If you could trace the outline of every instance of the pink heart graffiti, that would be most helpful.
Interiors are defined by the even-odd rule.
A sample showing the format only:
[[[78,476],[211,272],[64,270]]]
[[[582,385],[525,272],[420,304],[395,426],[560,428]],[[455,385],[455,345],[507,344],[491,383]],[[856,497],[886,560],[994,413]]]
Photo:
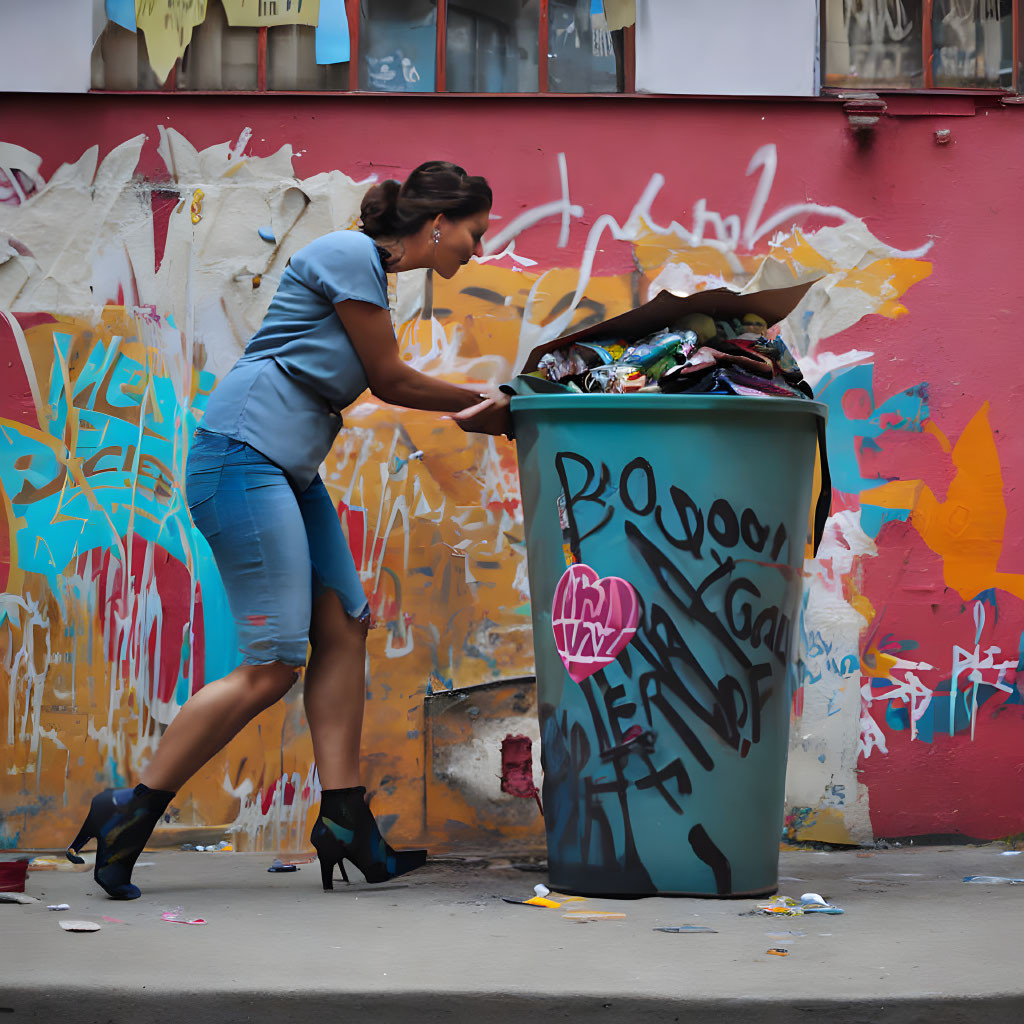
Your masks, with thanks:
[[[557,584],[552,611],[552,625],[556,648],[570,676],[578,683],[611,663],[635,635],[639,616],[639,605],[636,593],[631,584],[618,577],[600,578],[592,568],[583,564],[574,564],[568,568]]]

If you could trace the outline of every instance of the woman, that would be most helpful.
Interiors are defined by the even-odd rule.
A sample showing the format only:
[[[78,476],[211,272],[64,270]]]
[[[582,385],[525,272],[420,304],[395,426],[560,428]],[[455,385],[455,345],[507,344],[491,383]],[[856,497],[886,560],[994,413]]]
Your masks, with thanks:
[[[448,162],[420,164],[402,185],[390,180],[371,187],[361,203],[362,231],[335,231],[293,254],[259,330],[212,395],[189,455],[185,483],[191,515],[213,551],[238,631],[243,662],[230,675],[205,685],[178,711],[136,787],[105,791],[93,798],[88,817],[66,853],[71,862],[83,863],[78,851],[91,838],[98,840],[94,878],[113,899],[136,899],[141,892],[130,880],[133,865],[176,791],[254,717],[286,694],[305,665],[304,700],[322,792],[321,806],[311,837],[319,858],[325,890],[332,888],[333,866],[348,858],[374,883],[422,866],[426,850],[394,852],[382,839],[361,788],[359,748],[365,691],[364,666],[369,607],[333,504],[317,472],[342,424],[340,411],[368,388],[381,400],[401,406],[452,413],[462,428],[494,434],[510,432],[508,400],[435,379],[410,368],[400,357],[388,307],[386,273],[427,268],[448,279],[481,250],[493,196],[487,182]]]

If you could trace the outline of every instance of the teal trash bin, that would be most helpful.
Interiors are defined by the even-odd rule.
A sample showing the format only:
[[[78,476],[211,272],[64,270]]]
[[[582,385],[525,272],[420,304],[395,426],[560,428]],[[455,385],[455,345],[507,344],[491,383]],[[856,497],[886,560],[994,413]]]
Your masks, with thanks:
[[[543,803],[551,887],[566,893],[615,896],[671,895],[737,897],[769,894],[777,889],[790,712],[790,669],[797,628],[818,429],[827,407],[811,400],[703,395],[539,395],[516,396],[512,402],[525,521],[544,774]]]

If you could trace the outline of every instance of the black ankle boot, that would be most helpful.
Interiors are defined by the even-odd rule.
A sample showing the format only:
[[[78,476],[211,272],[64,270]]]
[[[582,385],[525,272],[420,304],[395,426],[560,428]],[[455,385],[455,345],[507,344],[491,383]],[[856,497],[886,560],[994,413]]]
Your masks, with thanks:
[[[348,859],[362,872],[367,882],[380,883],[420,867],[426,862],[427,850],[394,851],[384,840],[365,800],[365,787],[322,791],[320,812],[310,835],[320,863],[324,891],[333,890],[333,866],[338,864],[345,882],[349,882],[342,859]]]
[[[97,840],[94,879],[112,899],[137,899],[142,893],[131,881],[132,869],[156,825],[174,795],[172,792],[152,790],[141,784],[133,788],[106,790],[93,798],[88,815],[80,831],[66,851],[67,859],[80,865],[85,862],[78,854],[90,837]]]

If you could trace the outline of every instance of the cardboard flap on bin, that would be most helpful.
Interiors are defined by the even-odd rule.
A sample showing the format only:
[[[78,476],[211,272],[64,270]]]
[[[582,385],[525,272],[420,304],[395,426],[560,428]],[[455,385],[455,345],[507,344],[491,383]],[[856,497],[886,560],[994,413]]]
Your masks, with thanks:
[[[763,317],[769,325],[774,325],[793,311],[813,284],[812,281],[789,287],[746,293],[739,293],[726,288],[704,290],[684,297],[663,290],[650,301],[623,314],[537,347],[530,353],[520,373],[527,373],[536,369],[542,356],[552,351],[575,343],[611,339],[635,340],[652,334],[684,315],[695,313],[705,314],[717,319],[734,319],[752,313]]]

